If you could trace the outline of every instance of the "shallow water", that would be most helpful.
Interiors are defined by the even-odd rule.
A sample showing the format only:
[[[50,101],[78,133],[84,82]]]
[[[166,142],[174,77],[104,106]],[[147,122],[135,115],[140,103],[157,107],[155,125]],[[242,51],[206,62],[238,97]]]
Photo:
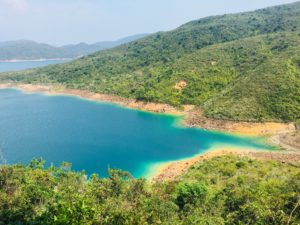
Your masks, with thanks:
[[[45,66],[53,64],[58,64],[66,62],[70,60],[65,60],[61,59],[63,60],[52,60],[34,61],[27,61],[9,62],[0,62],[0,72],[16,71],[21,70],[32,68],[42,67]]]
[[[52,164],[59,165],[63,160],[73,163],[73,169],[80,171],[85,170],[88,174],[95,173],[105,176],[107,168],[118,168],[129,171],[136,177],[144,176],[152,165],[163,162],[185,158],[204,152],[216,145],[221,145],[250,148],[272,149],[272,147],[263,143],[260,139],[207,131],[199,129],[184,128],[177,125],[178,117],[161,115],[123,108],[116,105],[95,102],[68,96],[49,96],[41,94],[27,94],[15,89],[0,89],[0,136],[1,160],[10,163],[28,163],[33,157],[42,157],[47,161],[48,165]]]

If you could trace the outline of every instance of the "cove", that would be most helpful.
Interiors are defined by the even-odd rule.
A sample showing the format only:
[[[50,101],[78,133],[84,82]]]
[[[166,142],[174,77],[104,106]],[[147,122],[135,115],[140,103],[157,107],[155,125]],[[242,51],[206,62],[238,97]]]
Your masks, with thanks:
[[[0,159],[0,163],[6,162],[10,164],[17,163],[27,163],[35,157],[41,157],[46,160],[47,165],[53,164],[57,166],[64,161],[71,162],[74,170],[78,171],[85,170],[87,174],[97,173],[101,176],[106,176],[107,168],[117,168],[131,172],[136,177],[146,176],[151,166],[161,163],[193,156],[204,152],[215,146],[228,146],[268,150],[274,149],[259,138],[241,136],[209,131],[193,128],[185,128],[178,125],[178,117],[151,113],[124,108],[117,105],[90,101],[75,97],[61,95],[51,96],[38,93],[28,94],[16,89],[0,89]]]

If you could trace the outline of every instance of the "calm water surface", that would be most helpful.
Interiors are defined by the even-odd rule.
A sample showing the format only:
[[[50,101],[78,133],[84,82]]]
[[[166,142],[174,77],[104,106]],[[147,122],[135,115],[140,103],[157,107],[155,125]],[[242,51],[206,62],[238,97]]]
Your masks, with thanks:
[[[58,64],[66,62],[70,60],[46,60],[42,61],[28,61],[10,62],[0,62],[0,72],[16,71],[21,70],[32,68],[34,68],[46,66],[52,64]]]
[[[48,96],[40,94],[27,94],[14,89],[0,89],[0,143],[2,159],[10,163],[28,163],[33,157],[43,157],[48,164],[53,163],[58,166],[62,161],[72,162],[74,170],[84,170],[89,174],[96,172],[105,177],[107,168],[118,168],[130,171],[135,177],[144,176],[152,164],[185,158],[203,152],[216,145],[223,145],[253,148],[261,148],[270,149],[271,147],[264,144],[255,138],[226,135],[222,133],[210,132],[198,129],[183,128],[176,125],[177,118],[172,116],[160,115],[122,108],[115,105],[94,102],[67,96]]]

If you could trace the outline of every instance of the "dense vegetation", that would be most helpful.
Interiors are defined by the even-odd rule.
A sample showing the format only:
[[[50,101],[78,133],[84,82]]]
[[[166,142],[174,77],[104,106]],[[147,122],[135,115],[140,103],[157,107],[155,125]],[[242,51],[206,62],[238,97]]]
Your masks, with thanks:
[[[224,156],[198,163],[176,181],[161,183],[151,183],[142,179],[133,179],[129,173],[116,170],[110,170],[108,178],[99,178],[95,173],[88,181],[84,173],[72,172],[68,163],[64,163],[58,168],[51,167],[43,170],[43,160],[34,160],[27,166],[17,165],[0,167],[0,224],[6,225],[27,224],[117,224],[139,225],[144,224],[219,224],[300,224],[300,167],[278,163],[272,161],[264,162],[233,156]]]
[[[51,66],[44,68],[0,75],[0,82],[14,81],[19,82],[57,84],[63,84],[69,88],[86,89],[96,92],[120,95],[146,101],[161,102],[179,106],[183,104],[194,104],[204,109],[207,116],[220,119],[262,121],[296,121],[300,119],[300,2],[296,3],[263,9],[252,12],[211,17],[190,22],[170,32],[160,32],[134,42],[109,50],[98,52],[67,64]],[[181,83],[185,85],[176,89],[176,84]]]
[[[89,44],[83,43],[67,45],[59,47],[53,46],[47,44],[39,43],[33,41],[25,40],[12,41],[4,42],[0,42],[0,60],[5,60],[20,59],[25,60],[38,59],[69,58],[74,58],[80,56],[89,54],[97,51],[111,48],[136,40],[145,36],[145,34],[141,34],[128,37],[115,41],[98,42],[93,44]]]

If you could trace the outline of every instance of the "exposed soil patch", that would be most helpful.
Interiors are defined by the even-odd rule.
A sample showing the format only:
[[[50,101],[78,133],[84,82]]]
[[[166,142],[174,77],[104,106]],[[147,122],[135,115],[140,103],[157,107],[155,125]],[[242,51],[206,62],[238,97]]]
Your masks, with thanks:
[[[241,122],[221,120],[206,118],[203,114],[202,110],[198,108],[194,107],[195,108],[190,108],[186,111],[185,115],[186,115],[184,122],[183,120],[183,125],[191,127],[200,127],[204,129],[224,131],[227,132],[234,132],[242,134],[253,135],[267,135],[280,133],[284,132],[295,131],[295,125],[292,123],[286,123],[266,122],[262,123],[248,122]]]
[[[300,131],[295,131],[293,132],[283,133],[275,135],[271,138],[271,141],[274,143],[287,150],[300,153]]]
[[[187,82],[182,80],[183,81],[181,81],[177,83],[176,82],[175,89],[180,90],[184,89],[187,85]]]
[[[161,182],[166,181],[175,180],[181,175],[187,171],[190,167],[196,163],[212,158],[225,155],[232,154],[242,157],[249,157],[254,159],[263,160],[274,160],[282,163],[295,164],[295,165],[300,163],[300,152],[297,153],[284,151],[272,152],[248,150],[228,149],[221,149],[219,150],[211,151],[199,156],[190,159],[178,161],[171,163],[169,163],[161,167],[161,168],[155,177],[151,179],[156,182]]]
[[[213,65],[213,66],[217,64],[217,61],[213,60],[211,61],[211,65]]]

